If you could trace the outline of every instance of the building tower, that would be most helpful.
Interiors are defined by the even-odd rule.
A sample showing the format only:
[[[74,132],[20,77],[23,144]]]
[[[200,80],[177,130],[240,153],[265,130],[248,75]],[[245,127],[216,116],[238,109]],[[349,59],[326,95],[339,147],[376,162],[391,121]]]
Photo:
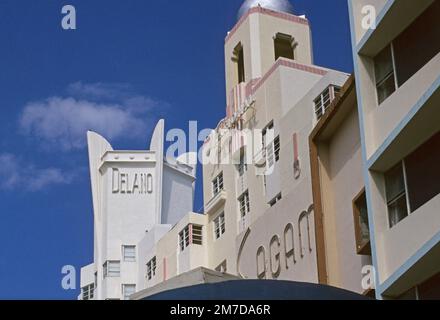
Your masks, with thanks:
[[[310,24],[306,17],[295,15],[291,3],[286,0],[246,0],[239,10],[237,23],[225,38],[226,117],[220,121],[215,133],[210,136],[204,147],[204,155],[219,159],[203,165],[205,211],[208,221],[207,231],[214,234],[207,236],[209,268],[246,278],[275,279],[317,282],[324,276],[319,274],[317,265],[308,145],[308,136],[349,75],[313,65],[313,57]]]
[[[279,56],[309,65],[313,63],[310,27],[306,18],[293,15],[293,6],[286,0],[248,0],[243,3],[239,11],[237,24],[228,34],[225,41],[226,90],[228,96],[238,84],[250,84],[254,83],[270,70]]]
[[[164,158],[164,121],[160,120],[154,131],[149,151],[115,151],[103,137],[93,132],[88,133],[89,160],[94,214],[94,263],[83,268],[81,272],[81,299],[125,299],[144,286],[146,263],[144,259],[145,252],[156,243],[157,238],[164,234],[186,214],[192,211],[195,175],[195,169],[178,160]]]

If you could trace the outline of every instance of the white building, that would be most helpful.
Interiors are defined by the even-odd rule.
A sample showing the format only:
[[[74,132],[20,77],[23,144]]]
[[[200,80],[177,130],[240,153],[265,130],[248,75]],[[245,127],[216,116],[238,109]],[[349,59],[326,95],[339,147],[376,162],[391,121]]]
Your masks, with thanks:
[[[196,169],[179,161],[164,158],[164,121],[161,120],[154,131],[149,151],[115,151],[104,138],[93,132],[88,132],[88,141],[94,215],[94,263],[81,269],[81,285],[82,291],[80,299],[125,299],[144,286],[147,267],[145,260],[145,253],[186,214],[192,210]]]

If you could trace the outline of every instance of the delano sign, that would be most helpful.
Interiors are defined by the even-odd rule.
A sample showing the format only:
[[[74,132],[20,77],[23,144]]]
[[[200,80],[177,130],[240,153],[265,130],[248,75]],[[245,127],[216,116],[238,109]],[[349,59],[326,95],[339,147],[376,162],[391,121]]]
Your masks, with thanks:
[[[116,168],[112,168],[112,194],[149,194],[153,193],[153,178],[152,174],[140,173],[131,173],[123,172]]]

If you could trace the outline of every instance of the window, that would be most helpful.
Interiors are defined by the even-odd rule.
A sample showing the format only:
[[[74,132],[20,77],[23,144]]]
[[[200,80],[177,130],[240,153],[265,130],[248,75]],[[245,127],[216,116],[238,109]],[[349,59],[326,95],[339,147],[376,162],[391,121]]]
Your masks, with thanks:
[[[281,137],[277,136],[274,141],[274,150],[275,160],[277,163],[280,159],[280,138]]]
[[[411,212],[415,211],[421,207],[440,193],[440,165],[440,132],[438,132],[405,159],[405,168],[408,190],[408,198]]]
[[[271,141],[272,138],[273,140],[274,135],[273,131],[274,127],[274,124],[272,120],[262,131],[262,147],[265,148],[266,148],[267,144],[267,141]]]
[[[190,244],[202,245],[203,244],[202,239],[203,241],[202,232],[202,226],[199,225],[189,224],[179,233],[179,243],[180,251],[184,251]]]
[[[282,198],[282,194],[281,193],[279,194],[273,199],[269,202],[269,205],[272,207],[276,205]]]
[[[250,211],[250,204],[249,197],[249,193],[250,192],[246,191],[238,198],[239,204],[240,213],[242,218],[246,216]]]
[[[274,138],[274,124],[272,120],[262,131],[262,140],[263,150],[265,150],[265,155],[267,159],[269,168],[273,166],[275,162],[278,162],[280,158],[280,137],[278,136]]]
[[[213,189],[213,195],[215,196],[221,192],[224,188],[223,177],[223,172],[222,172],[212,181]]]
[[[156,272],[156,257],[153,257],[147,264],[147,279],[150,280],[155,276]]]
[[[94,298],[94,296],[95,284],[91,284],[82,288],[82,300],[93,300]]]
[[[274,37],[275,60],[275,62],[279,58],[281,57],[289,59],[294,60],[294,39],[289,35],[284,34],[280,33],[276,33],[278,34]]]
[[[392,227],[416,210],[435,197],[440,193],[440,185],[438,182],[440,179],[440,169],[439,165],[440,159],[440,133],[437,133],[429,139],[392,169],[385,173],[386,196],[387,200],[390,225]]]
[[[123,260],[126,262],[135,262],[136,260],[136,246],[128,245],[127,246],[123,246]]]
[[[129,300],[130,296],[134,294],[136,291],[136,285],[134,284],[123,284],[122,286],[123,296],[124,300]]]
[[[406,188],[406,184],[403,164],[399,162],[399,164],[390,170],[385,174],[386,196],[388,209],[389,219],[389,224],[391,228],[408,216],[408,210]]]
[[[245,74],[244,55],[244,51],[242,46],[240,42],[234,50],[233,56],[234,55],[232,60],[236,63],[237,76],[238,84],[245,82]]]
[[[315,113],[317,121],[318,120],[320,120],[327,110],[331,103],[336,97],[340,93],[341,89],[340,87],[332,85],[331,85],[325,89],[314,101]]]
[[[394,69],[393,52],[393,48],[391,43],[384,49],[374,58],[375,78],[378,100],[378,104],[380,104],[388,98],[391,94],[395,92],[396,88],[395,73]]]
[[[393,40],[393,48],[396,71],[396,76],[399,88],[401,86],[440,52],[440,29],[438,23],[438,19],[440,16],[440,1],[433,1],[433,3],[407,28]]]
[[[179,234],[179,241],[180,251],[184,251],[189,245],[189,225],[183,229]]]
[[[109,277],[119,277],[120,275],[120,261],[108,261],[106,262],[105,262],[103,267],[104,269],[104,278]]]
[[[247,170],[247,166],[246,159],[245,155],[243,151],[241,151],[240,158],[240,162],[237,167],[238,171],[240,177],[242,177]]]
[[[191,225],[192,227],[192,243],[198,245],[202,245],[202,239],[203,241],[202,234],[202,226],[198,225]]]
[[[214,229],[215,239],[219,239],[225,232],[225,215],[223,211],[214,221]]]
[[[268,161],[268,166],[269,168],[273,166],[274,164],[280,160],[280,138],[278,135],[273,141],[268,144],[266,150],[267,148],[266,154]]]
[[[354,222],[356,242],[357,253],[361,255],[371,255],[370,237],[367,206],[365,190],[362,190],[359,194],[353,201],[353,206]]]

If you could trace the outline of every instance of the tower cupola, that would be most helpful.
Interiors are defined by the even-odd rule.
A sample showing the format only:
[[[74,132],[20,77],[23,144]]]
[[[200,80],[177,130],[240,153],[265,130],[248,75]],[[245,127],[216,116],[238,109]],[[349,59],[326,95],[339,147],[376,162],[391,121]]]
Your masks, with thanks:
[[[290,13],[288,14],[293,14],[293,7],[289,0],[246,0],[242,5],[239,10],[237,18],[238,21],[243,16],[252,8],[260,6],[261,7],[279,12]]]

